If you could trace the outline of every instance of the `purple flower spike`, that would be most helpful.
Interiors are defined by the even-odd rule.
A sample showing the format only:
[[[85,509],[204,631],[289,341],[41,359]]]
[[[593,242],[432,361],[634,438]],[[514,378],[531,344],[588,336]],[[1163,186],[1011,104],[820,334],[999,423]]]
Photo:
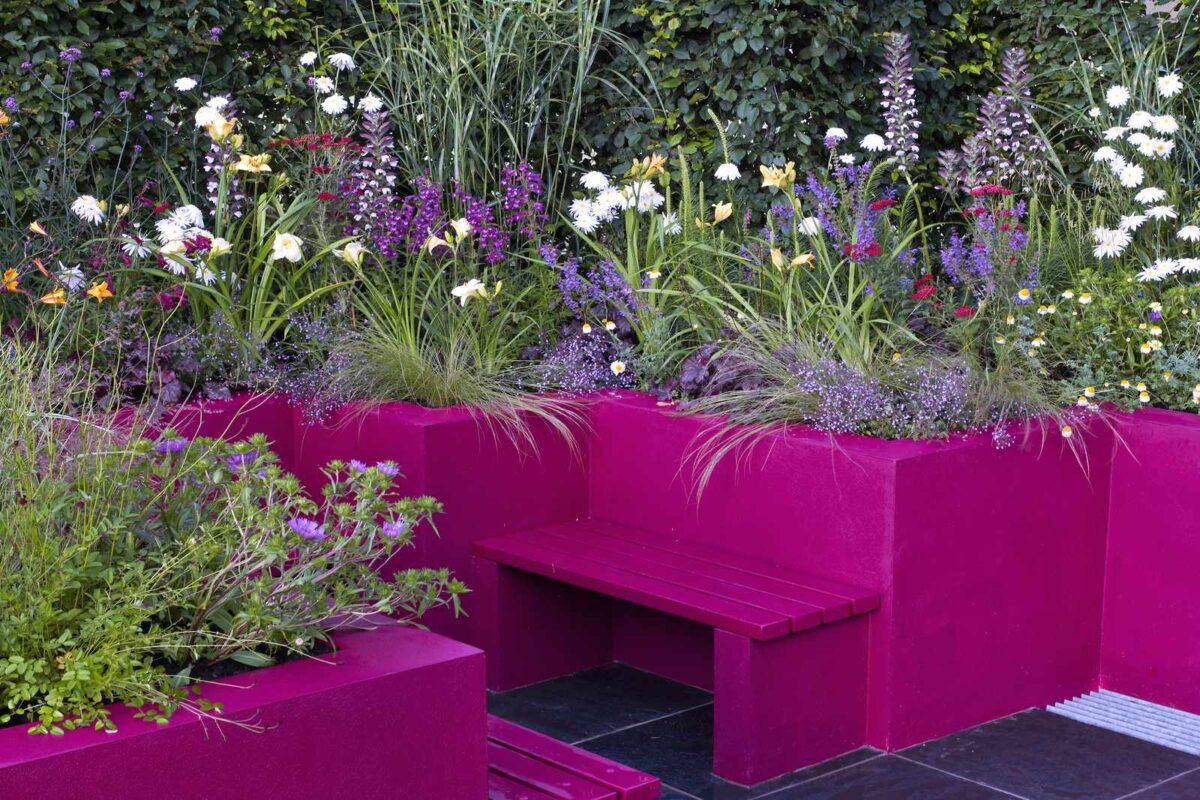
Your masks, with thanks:
[[[382,474],[390,478],[395,478],[400,475],[400,471],[398,467],[394,462],[388,461],[377,462],[375,466]]]
[[[396,521],[387,521],[383,523],[381,531],[383,535],[388,538],[398,538],[406,534],[410,528],[410,524],[405,520],[398,520]]]
[[[230,455],[226,460],[227,467],[231,470],[237,470],[244,466],[251,464],[257,460],[259,455],[257,450],[251,450],[246,452]]]
[[[317,540],[324,539],[326,535],[324,527],[314,520],[303,517],[295,517],[288,521],[289,527],[298,535],[303,538],[309,540]]]
[[[187,438],[174,438],[172,439],[164,439],[155,444],[154,449],[158,454],[169,454],[178,453],[184,450],[187,446],[189,442]]]

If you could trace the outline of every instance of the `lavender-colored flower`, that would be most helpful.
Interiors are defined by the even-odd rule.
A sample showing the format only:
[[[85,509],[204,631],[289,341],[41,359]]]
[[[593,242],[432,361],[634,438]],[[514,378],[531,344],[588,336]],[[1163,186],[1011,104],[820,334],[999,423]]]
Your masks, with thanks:
[[[253,449],[248,451],[233,454],[227,457],[226,462],[226,466],[232,471],[237,470],[253,463],[258,459],[259,455],[258,451]]]
[[[394,521],[386,521],[382,523],[381,530],[382,535],[388,538],[398,538],[408,533],[411,527],[410,523],[405,520],[401,519]]]
[[[189,440],[185,438],[172,438],[170,439],[163,439],[155,444],[154,449],[158,454],[169,454],[178,453],[184,450],[189,445]]]
[[[18,103],[15,97],[11,96],[7,96],[4,102],[4,107],[10,112],[14,113],[18,111]]]
[[[298,535],[303,538],[309,540],[317,540],[324,539],[326,535],[325,528],[314,520],[303,517],[295,517],[288,521],[289,527]]]
[[[399,468],[394,462],[388,461],[376,462],[375,468],[382,474],[390,478],[396,478],[401,474]]]
[[[907,34],[893,32],[887,39],[885,47],[885,64],[883,74],[880,78],[883,114],[887,127],[885,138],[888,149],[897,160],[902,168],[915,164],[919,158],[918,133],[921,125],[916,104],[911,61],[911,43]]]
[[[82,56],[82,52],[79,48],[73,47],[69,47],[59,52],[59,59],[67,63],[73,63],[79,60]]]
[[[28,61],[23,61],[20,65],[21,70],[27,70],[32,69],[32,63]]]
[[[212,42],[219,42],[223,31],[221,27],[215,26],[209,29],[209,37]]]
[[[109,68],[102,68],[100,71],[100,77],[105,78],[112,76],[112,70]]]
[[[121,90],[118,95],[119,99],[123,102],[125,102],[132,98],[132,92],[125,90]]]
[[[501,172],[502,207],[505,213],[506,222],[516,227],[518,231],[531,240],[537,239],[548,219],[544,203],[541,198],[544,192],[544,184],[541,176],[528,162],[521,162],[515,167],[506,165]]]
[[[348,465],[351,472],[358,473],[363,473],[368,470],[368,466],[363,462],[353,458]]]

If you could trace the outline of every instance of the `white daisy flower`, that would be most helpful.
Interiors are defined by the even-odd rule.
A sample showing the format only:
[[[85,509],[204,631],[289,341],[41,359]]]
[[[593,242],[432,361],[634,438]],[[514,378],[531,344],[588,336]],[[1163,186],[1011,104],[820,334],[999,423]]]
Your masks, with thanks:
[[[1127,140],[1132,146],[1139,147],[1151,139],[1149,135],[1141,131],[1136,131],[1127,137]]]
[[[850,154],[845,154],[840,156],[839,155],[839,160],[842,164],[849,165],[853,165],[856,160],[854,155]]]
[[[198,84],[197,81],[189,77],[184,77],[177,79],[174,83],[174,88],[179,91],[185,92],[190,91],[196,88]]]
[[[131,258],[143,258],[150,254],[150,250],[145,245],[140,238],[126,238],[121,245],[122,252],[127,256]]]
[[[1180,92],[1183,88],[1183,84],[1178,74],[1174,73],[1170,73],[1158,77],[1156,82],[1159,94],[1164,97],[1172,97]]]
[[[1144,179],[1144,171],[1141,166],[1134,164],[1128,164],[1122,168],[1118,176],[1120,183],[1127,188],[1135,188],[1141,185]]]
[[[574,217],[572,221],[575,227],[581,232],[585,234],[590,234],[598,228],[600,221],[594,214],[581,214]]]
[[[1181,272],[1190,273],[1200,272],[1200,258],[1190,257],[1186,257],[1178,259],[1178,264]]]
[[[313,83],[314,89],[320,94],[328,94],[334,90],[335,86],[334,81],[330,78],[326,76],[322,76],[315,79]]]
[[[1113,108],[1117,108],[1125,106],[1131,98],[1129,89],[1121,85],[1116,85],[1109,88],[1106,92],[1105,97],[1105,101],[1108,106]]]
[[[374,113],[380,111],[384,105],[382,100],[377,96],[373,94],[367,94],[358,101],[358,106],[361,111],[369,113]]]
[[[1150,137],[1139,146],[1139,151],[1148,158],[1164,158],[1168,156],[1173,149],[1174,145],[1172,141],[1154,137]]]
[[[848,136],[845,130],[839,127],[831,127],[826,130],[825,138],[836,141],[843,141],[848,138]]]
[[[682,233],[682,226],[675,212],[661,214],[661,221],[665,234],[673,236]],[[652,279],[657,277],[657,273],[651,273],[653,277]]]
[[[309,67],[316,63],[319,55],[314,51],[307,51],[299,57],[299,64],[305,67]]]
[[[1200,226],[1190,224],[1182,227],[1177,231],[1176,235],[1179,239],[1190,242],[1195,242],[1200,241]]]
[[[344,97],[339,94],[333,94],[322,101],[321,106],[322,110],[331,115],[339,115],[345,112],[348,108],[348,104]]]
[[[182,228],[201,228],[204,224],[203,212],[196,205],[187,204],[174,209],[168,217],[170,221]]]
[[[819,235],[822,231],[822,227],[820,222],[815,216],[809,216],[804,218],[797,223],[797,229],[803,234],[811,237]]]
[[[1177,120],[1171,115],[1161,115],[1154,117],[1152,125],[1155,131],[1164,135],[1171,135],[1178,132],[1180,126]]]
[[[216,279],[216,274],[205,265],[200,265],[195,268],[194,280],[208,285],[212,285]]]
[[[1131,232],[1135,231],[1145,223],[1148,218],[1145,214],[1132,214],[1125,215],[1120,218],[1118,226],[1120,230]]]
[[[1097,118],[1101,116],[1101,109],[1097,107],[1092,107],[1088,112],[1088,116],[1092,118]]]
[[[877,134],[868,134],[861,140],[860,144],[863,149],[872,152],[883,152],[887,147],[886,140]]]
[[[1159,188],[1153,187],[1146,187],[1138,192],[1134,198],[1136,202],[1145,205],[1150,205],[1158,202],[1162,200],[1167,196],[1165,191]]]
[[[1096,162],[1101,162],[1105,163],[1110,162],[1118,157],[1118,155],[1114,148],[1107,146],[1101,146],[1093,153],[1093,160]]]
[[[576,219],[582,216],[595,216],[595,207],[590,199],[583,198],[579,198],[572,201],[569,207],[568,212],[572,219]]]
[[[332,67],[339,72],[348,71],[353,71],[355,68],[355,63],[353,59],[349,54],[343,53],[336,53],[329,56],[327,60]]]
[[[580,182],[583,187],[590,190],[599,192],[609,188],[610,185],[608,177],[601,172],[593,170],[585,173],[580,177]]]
[[[1128,129],[1120,126],[1115,126],[1105,130],[1102,135],[1105,140],[1112,141],[1120,139],[1127,133]]]
[[[720,165],[715,171],[714,176],[717,180],[729,182],[735,181],[741,178],[741,174],[738,166],[729,162]]]
[[[1147,209],[1146,214],[1152,219],[1158,220],[1169,219],[1173,219],[1177,218],[1177,213],[1172,205],[1159,205]]]
[[[91,224],[98,224],[104,221],[105,215],[103,204],[92,195],[79,195],[72,203],[70,207],[71,212],[80,219]]]
[[[1139,110],[1132,113],[1126,122],[1126,127],[1134,130],[1138,130],[1150,127],[1153,122],[1153,116],[1148,112],[1143,110]]]

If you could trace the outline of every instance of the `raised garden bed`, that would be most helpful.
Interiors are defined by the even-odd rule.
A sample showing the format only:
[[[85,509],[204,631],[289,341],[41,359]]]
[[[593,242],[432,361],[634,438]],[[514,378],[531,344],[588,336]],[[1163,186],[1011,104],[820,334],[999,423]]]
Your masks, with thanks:
[[[406,800],[478,800],[486,794],[486,720],[483,653],[466,645],[409,627],[389,626],[337,636],[339,649],[320,660],[302,659],[232,677],[203,689],[205,698],[223,704],[221,725],[180,710],[164,725],[136,720],[132,708],[114,708],[115,733],[81,730],[57,737],[28,735],[23,726],[0,729],[0,797],[115,798],[134,800],[191,797],[305,798],[309,797],[402,798]],[[262,730],[250,730],[231,721],[249,722]]]

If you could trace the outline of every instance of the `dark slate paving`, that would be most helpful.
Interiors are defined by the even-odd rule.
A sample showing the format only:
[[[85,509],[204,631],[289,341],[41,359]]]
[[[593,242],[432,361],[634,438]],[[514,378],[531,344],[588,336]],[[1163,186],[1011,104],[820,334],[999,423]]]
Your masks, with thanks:
[[[1086,725],[1040,710],[1031,710],[904,750],[900,756],[1033,800],[1116,800],[1200,766],[1198,758],[1100,728]]]
[[[1012,800],[1011,795],[894,756],[884,755],[865,762],[769,795],[765,800]]]
[[[1200,769],[1133,794],[1128,796],[1128,800],[1197,800],[1200,796]]]
[[[711,702],[711,693],[622,665],[614,664],[502,693],[490,694],[488,704],[490,713],[561,740],[574,743]]]

